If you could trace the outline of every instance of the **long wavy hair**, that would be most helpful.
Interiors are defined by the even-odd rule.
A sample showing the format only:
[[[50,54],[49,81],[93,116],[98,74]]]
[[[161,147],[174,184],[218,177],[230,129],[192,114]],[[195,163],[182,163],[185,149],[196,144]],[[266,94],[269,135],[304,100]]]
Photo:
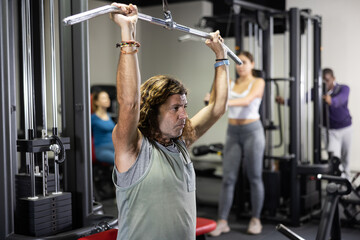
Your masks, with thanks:
[[[154,140],[161,135],[158,121],[159,107],[166,102],[169,97],[176,94],[187,95],[187,90],[181,82],[169,76],[163,75],[157,75],[152,77],[142,84],[140,89],[141,91],[140,116],[138,127],[142,134],[151,140]],[[182,135],[177,138],[183,137],[185,141],[186,140],[192,140],[195,135],[194,130],[192,127],[189,119],[186,119],[185,126]]]

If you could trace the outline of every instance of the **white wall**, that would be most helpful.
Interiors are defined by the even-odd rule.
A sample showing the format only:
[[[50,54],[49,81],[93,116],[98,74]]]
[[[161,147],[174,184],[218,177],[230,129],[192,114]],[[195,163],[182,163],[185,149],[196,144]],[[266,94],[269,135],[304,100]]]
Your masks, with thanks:
[[[120,50],[115,47],[116,43],[121,41],[120,28],[110,19],[108,13],[97,17],[88,21],[89,27],[89,36],[90,74],[90,79],[91,85],[96,84],[116,84],[116,71],[119,55]],[[106,5],[110,5],[108,1],[90,0],[88,4],[88,10]]]
[[[357,102],[356,97],[360,89],[360,77],[358,72],[360,51],[360,27],[359,29],[360,17],[359,11],[360,7],[360,1],[356,0],[345,0],[341,1],[335,0],[287,0],[287,8],[295,7],[302,8],[310,8],[314,14],[322,15],[322,67],[329,67],[333,69],[337,80],[340,83],[347,84],[350,88],[349,107],[353,121],[353,131],[351,157],[351,162],[350,166],[352,170],[360,171],[360,162],[357,156],[360,156],[360,148],[358,147],[360,142],[360,108],[356,106]]]

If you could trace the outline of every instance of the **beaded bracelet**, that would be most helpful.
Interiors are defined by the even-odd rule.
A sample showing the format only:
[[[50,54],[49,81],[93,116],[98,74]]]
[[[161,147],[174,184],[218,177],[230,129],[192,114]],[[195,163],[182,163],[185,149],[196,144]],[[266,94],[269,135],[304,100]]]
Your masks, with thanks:
[[[121,41],[121,42],[116,44],[116,48],[120,47],[121,48],[129,46],[131,47],[135,47],[139,48],[140,47],[140,43],[136,41],[132,40],[128,41]]]
[[[138,48],[140,47],[140,43],[136,41],[132,40],[128,41],[121,41],[121,42],[116,44],[117,49],[119,46],[121,50],[122,55],[123,54],[134,54],[138,52],[138,49],[133,50],[135,51],[128,52],[123,50],[122,48],[127,47],[134,47]]]

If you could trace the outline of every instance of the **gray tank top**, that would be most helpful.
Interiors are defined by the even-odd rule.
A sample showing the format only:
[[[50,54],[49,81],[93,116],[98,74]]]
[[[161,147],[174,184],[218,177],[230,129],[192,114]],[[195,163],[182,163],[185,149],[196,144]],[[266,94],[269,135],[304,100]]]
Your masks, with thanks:
[[[180,152],[173,152],[155,143],[151,143],[148,139],[144,137],[139,156],[144,156],[143,152],[150,152],[149,156],[149,164],[142,176],[137,181],[126,187],[119,187],[116,171],[116,167],[113,173],[113,178],[116,189],[116,196],[118,208],[119,223],[118,240],[166,240],[170,239],[179,240],[195,240],[196,220],[195,185],[195,172],[188,152],[183,141],[176,141],[176,146]]]

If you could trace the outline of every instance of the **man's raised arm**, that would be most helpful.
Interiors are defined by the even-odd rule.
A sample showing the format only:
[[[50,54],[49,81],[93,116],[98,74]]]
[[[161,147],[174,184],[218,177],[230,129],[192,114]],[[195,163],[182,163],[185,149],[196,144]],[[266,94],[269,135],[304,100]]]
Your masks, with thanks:
[[[202,136],[222,115],[226,112],[228,99],[229,74],[228,69],[229,60],[224,60],[226,55],[221,43],[224,42],[220,36],[218,31],[213,34],[213,40],[206,40],[206,44],[212,49],[215,54],[215,59],[217,60],[215,66],[215,73],[213,85],[210,96],[209,104],[198,112],[191,120],[191,125],[195,128],[196,134],[195,140]]]
[[[119,105],[118,118],[118,122],[113,131],[113,140],[115,152],[115,164],[119,172],[125,172],[132,166],[135,161],[140,148],[141,136],[137,128],[139,119],[140,97],[140,74],[137,55],[137,52],[139,45],[135,38],[136,33],[137,13],[137,7],[133,5],[129,5],[113,3],[112,5],[119,7],[119,13],[112,13],[110,17],[121,29],[121,43],[117,45],[120,47],[120,55],[118,65],[116,78],[117,94],[117,100]]]

